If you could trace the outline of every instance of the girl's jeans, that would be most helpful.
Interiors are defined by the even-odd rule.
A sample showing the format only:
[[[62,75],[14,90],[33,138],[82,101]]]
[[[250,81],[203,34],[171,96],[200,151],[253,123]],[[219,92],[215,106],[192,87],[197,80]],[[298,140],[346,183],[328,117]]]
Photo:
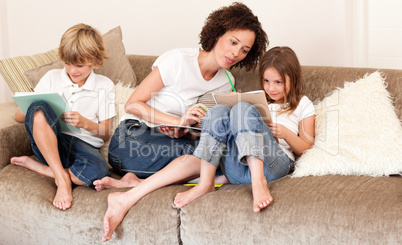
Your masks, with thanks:
[[[251,177],[250,170],[247,164],[246,156],[253,156],[262,160],[264,165],[264,174],[268,182],[285,176],[289,172],[293,162],[279,146],[268,127],[255,107],[248,103],[240,102],[232,108],[222,105],[218,105],[209,110],[204,119],[200,141],[194,153],[195,156],[217,167],[220,165],[221,169],[229,181],[233,184],[251,183]]]
[[[109,162],[114,169],[122,174],[129,172],[135,173],[139,178],[146,178],[160,170],[179,156],[193,153],[198,141],[180,138],[176,139],[171,138],[160,132],[155,128],[150,128],[136,120],[126,120],[121,122],[111,139],[109,147]]]
[[[34,113],[38,110],[42,111],[47,122],[53,131],[57,138],[59,155],[63,168],[67,169],[69,168],[73,174],[87,186],[92,185],[93,181],[110,175],[106,160],[99,151],[99,149],[83,141],[76,137],[64,134],[60,131],[60,122],[53,110],[45,101],[38,101],[31,104],[27,111],[25,119],[25,125],[35,157],[42,163],[48,165],[48,164],[37,146],[33,134],[33,121]]]

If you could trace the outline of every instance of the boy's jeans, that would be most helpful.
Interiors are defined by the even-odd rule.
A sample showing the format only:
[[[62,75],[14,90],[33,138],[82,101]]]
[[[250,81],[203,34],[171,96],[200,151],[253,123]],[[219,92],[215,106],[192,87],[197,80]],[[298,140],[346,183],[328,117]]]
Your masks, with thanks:
[[[99,149],[83,141],[76,137],[61,133],[59,120],[49,104],[43,101],[38,101],[31,104],[27,111],[25,119],[25,125],[35,157],[42,163],[48,165],[48,164],[42,154],[39,150],[33,137],[33,119],[35,111],[39,110],[43,112],[46,120],[56,136],[58,143],[58,148],[60,159],[64,169],[69,168],[73,174],[87,186],[92,185],[93,181],[110,175],[107,162],[103,156],[99,151]]]

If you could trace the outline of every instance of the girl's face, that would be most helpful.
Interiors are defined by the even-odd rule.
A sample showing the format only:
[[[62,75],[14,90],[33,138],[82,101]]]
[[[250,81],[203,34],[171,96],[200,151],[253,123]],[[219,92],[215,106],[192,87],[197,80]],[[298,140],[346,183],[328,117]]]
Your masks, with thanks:
[[[92,65],[87,64],[85,65],[72,65],[68,63],[65,63],[65,70],[69,77],[72,82],[81,86],[85,83],[92,70]]]
[[[265,70],[265,71],[263,75],[263,87],[265,91],[271,99],[275,101],[274,103],[280,104],[284,104],[284,99],[287,94],[285,91],[288,91],[289,91],[290,87],[290,79],[288,75],[287,74],[285,75],[286,81],[283,81],[281,76],[275,68],[270,67]],[[286,90],[285,90],[285,86],[286,86]]]
[[[247,55],[254,43],[255,39],[255,33],[249,30],[236,30],[232,31],[228,31],[222,36],[218,40],[214,48],[215,57],[218,64],[222,68],[227,69],[239,62],[243,60]]]

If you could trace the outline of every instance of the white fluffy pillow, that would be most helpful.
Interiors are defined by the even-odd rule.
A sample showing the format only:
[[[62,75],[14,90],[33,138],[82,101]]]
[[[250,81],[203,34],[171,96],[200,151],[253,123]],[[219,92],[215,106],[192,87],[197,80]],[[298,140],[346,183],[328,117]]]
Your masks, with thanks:
[[[135,88],[130,88],[128,84],[124,85],[123,82],[118,82],[115,86],[115,105],[116,115],[113,120],[113,133],[118,126],[119,124],[120,118],[124,115],[125,111],[125,104],[130,96],[134,92]],[[108,147],[110,143],[110,139],[101,147],[100,151],[105,158],[108,159]]]
[[[375,72],[355,82],[345,82],[344,88],[335,90],[332,94],[316,105],[316,137],[314,146],[303,154],[297,161],[295,170],[292,177],[299,177],[311,175],[315,176],[332,174],[351,175],[386,176],[393,174],[402,174],[402,126],[395,112],[384,80],[379,72]]]

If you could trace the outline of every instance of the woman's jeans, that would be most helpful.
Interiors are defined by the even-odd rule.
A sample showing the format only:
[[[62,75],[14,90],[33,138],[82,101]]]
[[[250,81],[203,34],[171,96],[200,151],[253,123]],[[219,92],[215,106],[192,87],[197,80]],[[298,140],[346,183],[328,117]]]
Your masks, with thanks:
[[[129,172],[135,173],[139,178],[146,178],[160,170],[179,156],[193,153],[198,141],[180,138],[176,139],[171,138],[160,132],[155,128],[150,128],[136,120],[126,120],[121,122],[111,139],[109,147],[109,162],[112,167],[121,174]]]
[[[31,144],[33,152],[38,161],[44,164],[48,165],[48,164],[37,146],[33,134],[33,120],[34,114],[37,110],[42,111],[47,122],[53,131],[57,138],[59,155],[63,168],[67,169],[69,168],[73,174],[87,186],[92,185],[93,181],[110,175],[106,160],[99,151],[99,149],[79,139],[79,138],[62,133],[60,129],[60,122],[53,110],[49,105],[49,104],[43,101],[38,101],[31,104],[27,111],[25,119],[25,125]]]
[[[279,146],[268,127],[255,107],[248,103],[240,102],[232,108],[222,105],[218,105],[209,110],[204,119],[200,141],[194,153],[195,156],[210,163],[216,167],[220,166],[230,183],[235,184],[251,183],[251,177],[250,170],[247,164],[246,156],[253,156],[258,158],[263,161],[264,167],[264,174],[268,182],[285,176],[289,172],[293,162]]]

